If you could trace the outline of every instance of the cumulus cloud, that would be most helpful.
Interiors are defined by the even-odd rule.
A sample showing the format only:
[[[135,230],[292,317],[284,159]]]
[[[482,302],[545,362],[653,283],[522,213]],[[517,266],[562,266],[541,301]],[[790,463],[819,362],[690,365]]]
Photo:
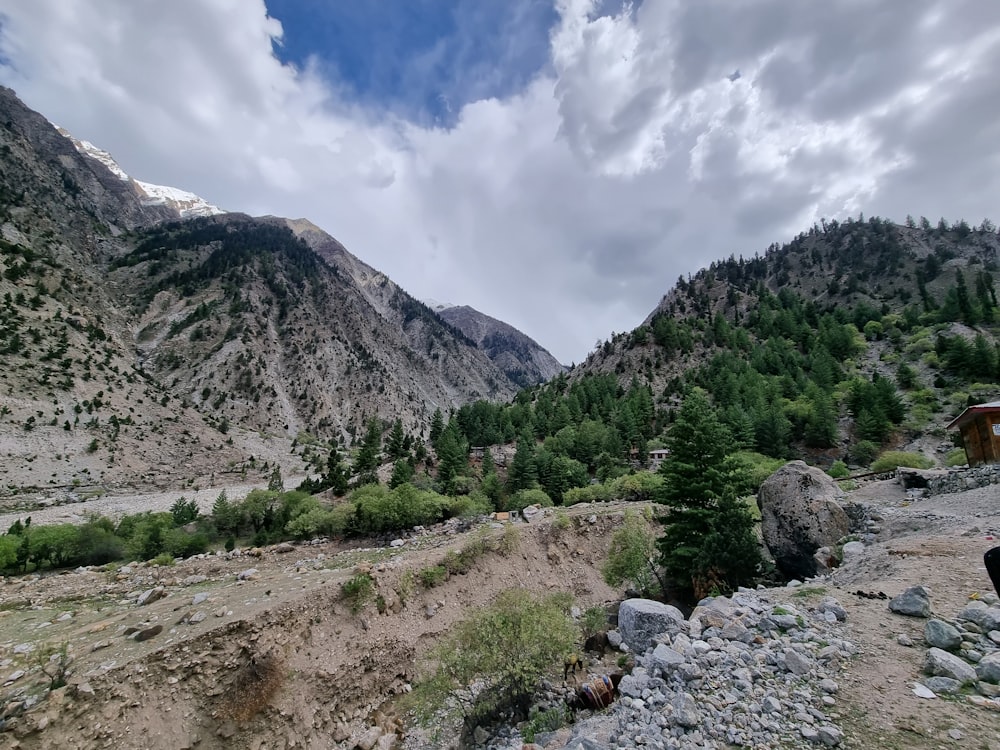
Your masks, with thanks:
[[[449,127],[434,127],[349,99],[314,66],[284,66],[272,52],[283,31],[260,0],[176,1],[89,0],[82,2],[0,0],[0,79],[50,119],[108,150],[137,178],[187,188],[230,210],[308,217],[345,243],[350,250],[416,295],[467,303],[518,326],[566,361],[581,360],[597,340],[637,325],[678,276],[731,253],[750,255],[805,228],[821,216],[880,213],[899,220],[908,213],[977,220],[989,214],[998,188],[1000,5],[972,0],[834,0],[818,3],[652,0],[610,8],[593,0],[558,0],[546,67],[514,94],[465,103]]]

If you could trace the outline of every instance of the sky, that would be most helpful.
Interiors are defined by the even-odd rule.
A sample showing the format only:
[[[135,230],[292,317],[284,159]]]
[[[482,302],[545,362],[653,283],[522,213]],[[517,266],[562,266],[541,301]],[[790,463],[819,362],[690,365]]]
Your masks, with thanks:
[[[978,0],[642,0],[377,0],[0,0],[0,81],[53,122],[109,151],[137,179],[187,189],[228,210],[309,218],[416,297],[472,306],[522,329],[566,364],[582,361],[598,342],[639,325],[679,277],[731,255],[750,257],[826,218],[866,215],[1000,221],[1000,3]]]

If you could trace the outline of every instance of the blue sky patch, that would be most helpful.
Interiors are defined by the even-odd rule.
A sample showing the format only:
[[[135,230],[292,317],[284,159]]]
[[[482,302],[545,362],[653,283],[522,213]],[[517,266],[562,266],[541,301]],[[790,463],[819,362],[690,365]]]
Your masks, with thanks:
[[[352,100],[392,111],[422,123],[450,126],[466,102],[492,97],[503,97],[522,89],[548,62],[548,36],[558,17],[551,0],[377,0],[371,3],[346,0],[266,0],[269,15],[282,22],[285,41],[274,50],[281,60],[301,66],[314,56],[323,75]]]

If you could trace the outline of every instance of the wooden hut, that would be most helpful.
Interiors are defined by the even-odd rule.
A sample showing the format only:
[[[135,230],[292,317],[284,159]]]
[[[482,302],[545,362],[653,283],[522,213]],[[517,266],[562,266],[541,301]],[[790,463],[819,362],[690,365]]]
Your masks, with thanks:
[[[948,429],[959,428],[961,433],[969,467],[982,464],[1000,463],[1000,400],[969,407],[948,425]]]

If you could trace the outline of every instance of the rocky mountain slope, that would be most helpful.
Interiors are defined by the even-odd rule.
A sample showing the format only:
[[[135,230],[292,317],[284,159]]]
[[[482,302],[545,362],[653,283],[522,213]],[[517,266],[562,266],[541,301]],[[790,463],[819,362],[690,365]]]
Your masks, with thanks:
[[[859,441],[874,444],[874,450],[920,439],[929,432],[944,439],[943,426],[969,403],[993,400],[1000,385],[1000,237],[991,221],[972,228],[965,222],[932,224],[923,218],[898,225],[879,218],[819,224],[783,246],[772,245],[763,256],[730,258],[679,280],[640,326],[607,340],[570,374],[571,381],[601,374],[615,376],[622,385],[636,382],[648,386],[663,411],[676,404],[679,392],[693,384],[708,390],[741,440],[774,457],[807,456],[826,465],[836,457],[868,465],[872,448],[854,451]],[[886,402],[873,406],[867,394],[874,388],[883,390]]]
[[[213,474],[280,462],[289,471],[302,470],[298,458],[289,457],[288,444],[302,433],[348,442],[366,418],[399,419],[418,434],[436,408],[446,410],[475,399],[508,399],[517,388],[469,339],[310,223],[223,213],[195,196],[134,181],[97,149],[72,142],[5,88],[0,91],[0,148],[5,166],[0,177],[0,442],[0,480],[6,488],[96,486],[124,482],[165,486],[176,480],[198,483]]]
[[[437,309],[439,316],[458,329],[475,342],[500,369],[514,382],[523,388],[547,381],[566,370],[551,354],[532,339],[512,326],[478,311],[467,305],[457,306],[442,306]]]

